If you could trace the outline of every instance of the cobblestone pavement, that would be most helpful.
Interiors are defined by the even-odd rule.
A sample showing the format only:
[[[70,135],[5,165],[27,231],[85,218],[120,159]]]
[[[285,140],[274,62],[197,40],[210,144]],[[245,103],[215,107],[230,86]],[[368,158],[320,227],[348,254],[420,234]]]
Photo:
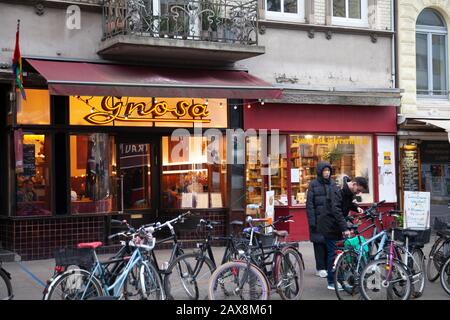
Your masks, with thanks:
[[[315,276],[314,258],[312,242],[300,242],[300,250],[304,259],[306,268],[304,277],[305,285],[304,293],[302,299],[305,300],[337,300],[335,292],[326,288],[326,279]],[[15,299],[22,300],[38,300],[42,299],[43,286],[22,270],[16,262],[10,262],[4,263],[4,267],[12,274],[12,281]],[[54,263],[52,258],[47,260],[25,261],[21,263],[37,277],[44,282],[52,275]],[[419,300],[450,300],[450,296],[446,294],[438,281],[433,283],[426,281],[426,285],[424,295]],[[170,252],[169,250],[157,250],[156,253],[160,263],[168,259]],[[218,260],[223,253],[224,248],[216,247],[213,252]],[[424,251],[427,256],[434,239],[432,236],[431,242],[427,244]],[[281,298],[274,292],[270,298],[277,300]]]

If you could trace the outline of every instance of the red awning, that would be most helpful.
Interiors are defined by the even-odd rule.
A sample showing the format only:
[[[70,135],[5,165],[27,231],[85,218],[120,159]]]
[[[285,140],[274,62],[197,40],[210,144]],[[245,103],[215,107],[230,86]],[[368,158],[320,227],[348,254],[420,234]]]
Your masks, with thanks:
[[[191,69],[182,69],[142,66],[78,62],[55,61],[31,59],[25,59],[29,64],[47,80],[50,94],[57,95],[111,96],[172,97],[238,98],[255,99],[275,99],[281,97],[282,91],[268,83],[243,71],[225,70]]]

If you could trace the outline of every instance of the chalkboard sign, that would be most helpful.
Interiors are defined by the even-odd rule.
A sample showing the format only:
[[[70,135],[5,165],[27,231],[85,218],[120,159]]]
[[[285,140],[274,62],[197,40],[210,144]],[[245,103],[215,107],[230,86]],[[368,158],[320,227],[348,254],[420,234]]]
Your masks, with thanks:
[[[417,148],[411,149],[406,148],[402,148],[402,161],[401,165],[402,175],[402,183],[404,191],[419,191],[420,184],[419,165],[418,151]]]
[[[37,175],[36,174],[35,155],[35,145],[33,144],[23,144],[23,175],[28,177]]]

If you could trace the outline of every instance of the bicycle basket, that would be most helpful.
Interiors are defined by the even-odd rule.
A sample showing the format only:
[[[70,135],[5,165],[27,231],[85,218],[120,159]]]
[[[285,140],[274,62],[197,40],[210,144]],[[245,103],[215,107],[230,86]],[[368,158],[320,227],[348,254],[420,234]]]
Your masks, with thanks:
[[[409,245],[421,246],[422,248],[426,243],[430,242],[431,234],[431,229],[429,228],[430,229],[420,230],[412,230],[418,233],[418,235],[413,237],[409,237]],[[394,228],[394,240],[402,242],[405,242],[406,238],[403,232],[405,229]]]
[[[75,248],[64,248],[56,250],[54,253],[55,261],[56,266],[62,266],[66,267],[74,265],[78,266],[84,269],[91,269],[95,262],[95,258],[92,249],[86,248],[79,249]]]
[[[269,247],[273,245],[275,241],[275,237],[273,235],[269,234],[270,235],[262,234],[258,234],[257,237],[258,237],[258,241],[262,247]]]

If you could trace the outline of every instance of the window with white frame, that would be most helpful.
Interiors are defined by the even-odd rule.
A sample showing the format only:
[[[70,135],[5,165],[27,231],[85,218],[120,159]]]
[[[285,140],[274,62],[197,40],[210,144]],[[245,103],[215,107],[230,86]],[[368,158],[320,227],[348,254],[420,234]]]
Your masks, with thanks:
[[[431,9],[424,9],[419,16],[416,23],[416,88],[418,96],[428,97],[432,96],[437,98],[441,97],[444,98],[448,96],[447,50],[447,27],[442,17],[435,11]]]
[[[266,19],[290,21],[304,22],[305,15],[304,8],[304,0],[266,0]]]
[[[332,23],[335,25],[349,26],[364,27],[368,27],[368,0],[332,0]]]

